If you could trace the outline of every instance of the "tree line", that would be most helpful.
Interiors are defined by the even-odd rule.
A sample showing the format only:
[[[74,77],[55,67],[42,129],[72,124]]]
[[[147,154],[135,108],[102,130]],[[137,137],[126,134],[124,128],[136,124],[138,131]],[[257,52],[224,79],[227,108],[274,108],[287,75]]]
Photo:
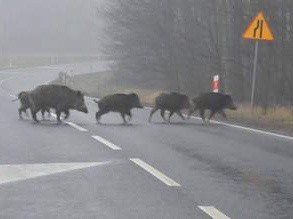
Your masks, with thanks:
[[[259,11],[263,11],[275,37],[274,42],[260,42],[257,71],[255,102],[260,105],[293,105],[293,66],[292,59],[293,55],[292,24],[293,1],[289,0],[190,0],[181,1],[171,0],[111,0],[97,10],[97,19],[105,20],[105,36],[101,43],[103,47],[103,53],[113,61],[112,69],[115,74],[113,80],[124,85],[134,85],[139,87],[164,90],[175,90],[192,95],[211,90],[211,83],[213,75],[220,74],[221,91],[232,94],[235,100],[239,102],[249,102],[250,98],[254,52],[254,42],[242,39],[242,34]]]

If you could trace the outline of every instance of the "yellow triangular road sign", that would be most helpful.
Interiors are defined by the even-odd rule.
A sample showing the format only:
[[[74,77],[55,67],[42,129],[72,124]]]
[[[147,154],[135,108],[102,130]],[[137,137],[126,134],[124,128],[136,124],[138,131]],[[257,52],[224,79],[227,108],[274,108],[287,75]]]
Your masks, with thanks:
[[[262,12],[259,12],[257,15],[248,27],[243,35],[243,39],[263,40],[270,41],[274,40],[274,38],[269,26]]]

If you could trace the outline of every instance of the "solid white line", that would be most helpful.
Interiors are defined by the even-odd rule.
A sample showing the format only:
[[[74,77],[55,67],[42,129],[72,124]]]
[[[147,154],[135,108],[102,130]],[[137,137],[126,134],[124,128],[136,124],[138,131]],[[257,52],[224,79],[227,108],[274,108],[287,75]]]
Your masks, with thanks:
[[[92,136],[94,139],[100,142],[105,145],[114,150],[121,150],[121,148],[105,139],[99,136]]]
[[[224,125],[230,127],[236,128],[248,131],[262,134],[272,136],[281,138],[289,140],[293,140],[293,137],[291,136],[283,135],[270,132],[266,131],[263,131],[258,129],[250,128],[242,126],[230,124],[229,123],[221,122],[213,120],[211,120],[211,123]],[[191,116],[192,118],[201,120],[201,118],[195,116]]]
[[[272,136],[281,138],[293,141],[293,137],[291,136],[284,135],[271,132],[261,130],[247,127],[238,125],[234,125],[229,123],[221,122],[213,120],[210,120],[211,123],[224,125],[230,127],[231,127],[248,131],[262,134]],[[193,116],[190,117],[199,120],[203,120],[199,117]],[[153,109],[150,107],[143,107],[146,109]]]
[[[182,186],[176,182],[162,173],[158,170],[141,160],[137,158],[131,158],[130,160],[148,172],[164,183],[169,186],[178,187]]]
[[[88,130],[74,123],[70,122],[65,122],[65,123],[78,130],[83,132],[87,132]],[[56,114],[52,113],[51,112],[51,116],[54,116],[52,117],[57,118]]]
[[[214,207],[212,206],[198,206],[199,208],[214,219],[232,219],[230,218],[224,214]]]

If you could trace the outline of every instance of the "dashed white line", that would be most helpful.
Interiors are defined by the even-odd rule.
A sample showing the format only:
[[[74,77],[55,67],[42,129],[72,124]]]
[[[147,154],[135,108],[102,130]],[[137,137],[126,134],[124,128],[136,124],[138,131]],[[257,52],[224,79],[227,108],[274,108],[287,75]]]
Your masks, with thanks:
[[[93,136],[91,137],[98,141],[107,146],[113,150],[120,150],[122,149],[118,146],[99,136]]]
[[[87,132],[88,130],[72,122],[65,122],[65,123],[78,130],[83,132]],[[56,114],[52,113],[51,114],[55,119],[57,117]]]
[[[216,219],[231,219],[231,218],[227,216],[214,207],[212,206],[198,206],[198,208],[199,208],[211,217],[211,218]]]
[[[65,123],[76,129],[83,132],[87,132],[88,130],[74,123],[70,122],[67,122]]]
[[[181,185],[176,182],[162,173],[158,170],[146,163],[140,159],[136,158],[131,158],[130,160],[148,172],[158,179],[164,183],[169,186],[176,187],[180,187]]]

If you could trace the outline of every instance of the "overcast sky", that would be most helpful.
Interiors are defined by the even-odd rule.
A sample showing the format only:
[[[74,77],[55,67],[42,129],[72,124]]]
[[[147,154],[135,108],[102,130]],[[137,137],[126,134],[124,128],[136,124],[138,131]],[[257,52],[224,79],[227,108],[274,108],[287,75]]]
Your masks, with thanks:
[[[13,53],[16,54],[91,54],[98,53],[98,40],[101,22],[95,18],[97,4],[101,4],[102,0],[0,0],[0,50],[4,55]]]

